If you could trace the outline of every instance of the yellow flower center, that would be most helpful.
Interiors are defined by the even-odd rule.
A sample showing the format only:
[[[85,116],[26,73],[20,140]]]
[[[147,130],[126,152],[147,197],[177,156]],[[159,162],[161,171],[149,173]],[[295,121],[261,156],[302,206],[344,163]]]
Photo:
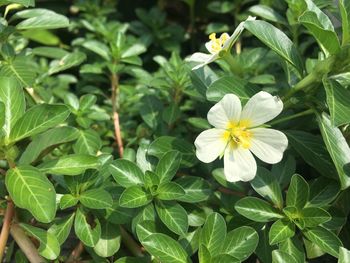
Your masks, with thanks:
[[[231,121],[228,123],[227,128],[223,135],[223,139],[228,142],[229,147],[234,148],[236,148],[240,146],[246,149],[249,149],[251,145],[251,141],[252,133],[246,128],[250,125],[248,120],[242,120],[238,123]]]
[[[216,38],[216,33],[213,33],[209,35],[209,39],[211,40],[211,46],[212,52],[217,53],[221,51],[225,43],[229,38],[228,34],[225,33],[220,36],[220,38]]]

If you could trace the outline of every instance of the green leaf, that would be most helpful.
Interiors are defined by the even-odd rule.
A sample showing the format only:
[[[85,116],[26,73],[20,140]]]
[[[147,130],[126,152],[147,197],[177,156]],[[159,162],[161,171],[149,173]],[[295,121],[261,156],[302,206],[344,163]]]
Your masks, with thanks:
[[[200,244],[199,245],[199,249],[198,254],[199,262],[202,263],[211,263],[212,257],[209,251],[205,246],[206,245]]]
[[[296,237],[295,237],[291,239],[288,239],[280,243],[279,248],[280,251],[285,252],[290,255],[294,257],[297,261],[297,263],[304,263],[305,261],[305,254],[304,249],[300,240]]]
[[[199,243],[200,244],[204,245],[209,251],[212,256],[217,255],[222,251],[223,243],[222,241],[225,240],[226,234],[226,224],[224,218],[218,213],[214,213],[216,212],[210,214],[207,218],[205,223],[201,231]]]
[[[327,102],[329,109],[331,117],[331,121],[334,126],[338,126],[350,123],[350,91],[346,89],[336,81],[331,79],[323,78],[323,84],[326,91],[327,97]]]
[[[108,46],[107,46],[102,42],[95,40],[87,40],[82,43],[82,46],[87,49],[97,54],[103,58],[108,61],[111,59],[111,55]]]
[[[159,186],[160,180],[158,175],[153,172],[149,171],[146,171],[144,176],[145,186],[148,189],[153,189]]]
[[[98,157],[87,155],[70,154],[72,155],[64,155],[58,159],[52,160],[45,162],[38,166],[41,172],[47,173],[65,175],[72,175],[70,176],[78,175],[82,173],[88,169],[97,169],[100,165]]]
[[[317,119],[323,139],[337,170],[339,179],[341,185],[341,189],[343,190],[350,186],[350,169],[347,169],[347,165],[349,165],[350,161],[350,149],[345,138],[340,130],[336,127],[332,126],[330,121],[329,116],[324,113],[323,112],[322,116],[318,115]]]
[[[64,218],[60,218],[56,220],[55,221],[53,225],[48,229],[48,232],[55,236],[57,239],[60,245],[61,245],[65,242],[69,235],[74,221],[75,214],[74,213]]]
[[[159,176],[160,180],[160,183],[165,182],[169,182],[175,176],[177,171],[179,168],[181,160],[181,153],[177,151],[170,151],[166,153],[165,153],[159,161],[156,168],[155,173]]]
[[[298,263],[294,257],[285,252],[279,250],[276,250],[272,251],[272,263],[286,263],[284,262],[293,263]]]
[[[272,262],[272,253],[273,247],[269,245],[268,234],[269,229],[266,227],[262,229],[261,228],[258,232],[259,236],[259,242],[255,252],[259,259],[261,261],[264,263],[268,263]]]
[[[308,184],[305,180],[304,178],[299,175],[295,174],[292,178],[291,181],[290,186],[289,186],[286,198],[286,205],[289,206],[293,206],[297,208],[298,209],[302,209],[306,204],[308,200],[309,196],[309,188]]]
[[[0,101],[0,126],[2,129],[5,123],[5,118],[6,112],[5,105],[4,103]]]
[[[77,128],[66,126],[54,128],[45,132],[34,137],[32,141],[27,147],[21,156],[18,164],[29,164],[36,160],[45,149],[52,149],[57,146],[61,144],[76,140],[79,134]]]
[[[232,256],[228,254],[220,254],[218,255],[217,255],[213,257],[211,262],[230,263],[240,263],[241,261]]]
[[[272,165],[271,174],[276,178],[280,185],[283,190],[289,183],[291,179],[292,175],[294,175],[296,168],[296,163],[295,159],[293,155],[288,155],[288,157],[282,159],[282,161],[276,164]]]
[[[267,222],[275,220],[283,217],[278,210],[273,207],[267,202],[255,197],[246,197],[237,201],[235,205],[235,209],[236,209],[238,213],[250,219],[251,220],[258,222]]]
[[[191,262],[188,256],[182,247],[178,244],[179,243],[166,235],[158,233],[150,235],[142,241],[142,244],[146,249],[149,252],[155,257],[159,259],[160,261],[168,263],[187,263]]]
[[[75,153],[79,154],[83,154],[96,155],[97,153],[100,149],[102,144],[101,139],[99,135],[96,131],[89,129],[91,130],[83,130],[78,133],[78,138],[76,142],[73,147]]]
[[[148,193],[140,186],[135,185],[125,189],[120,198],[119,202],[121,207],[133,208],[140,207],[145,205],[152,201],[152,196]]]
[[[184,248],[187,253],[187,254],[192,255],[198,250],[199,245],[199,241],[201,229],[199,228],[197,228],[197,229],[193,231],[188,233],[183,237],[179,239],[179,244]]]
[[[227,235],[221,253],[229,254],[240,261],[246,260],[255,250],[257,246],[259,241],[259,237],[256,231],[251,227],[247,226],[243,226],[230,231]]]
[[[2,61],[2,64],[0,68],[0,76],[7,77],[13,77],[17,80],[18,84],[22,87],[30,87],[33,85],[36,78],[37,73],[36,72],[36,65],[37,64],[33,63],[33,57],[29,56],[18,55],[13,59],[6,61]]]
[[[74,225],[75,232],[77,236],[85,245],[89,247],[93,247],[96,245],[100,238],[101,234],[101,226],[99,220],[96,218],[94,219],[93,224],[94,225],[90,224],[90,220],[88,220],[87,216],[80,208],[76,210],[76,215]]]
[[[181,114],[180,108],[175,103],[171,103],[168,107],[165,108],[162,114],[162,117],[163,119],[169,126],[175,123],[176,119],[177,120]]]
[[[21,117],[17,120],[11,131],[9,139],[10,143],[13,143],[20,140],[40,133],[60,124],[65,121],[68,117],[70,113],[68,109],[65,105],[55,104],[41,104],[31,108]]]
[[[208,182],[202,178],[201,177],[189,176],[183,176],[178,179],[175,182],[181,186],[184,190],[185,194],[178,198],[179,201],[191,203],[196,203],[204,201],[208,199],[212,193],[212,191]]]
[[[129,57],[137,56],[143,53],[147,50],[145,46],[146,45],[144,45],[140,43],[135,43],[129,47],[124,51],[122,53],[121,58],[124,58],[122,59]]]
[[[26,7],[33,6],[35,6],[35,0],[0,0],[0,5],[8,5],[6,4],[14,3],[22,5]]]
[[[339,247],[343,247],[342,243],[338,237],[332,232],[322,227],[314,227],[316,228],[307,229],[303,231],[304,236],[309,240],[316,244],[318,246],[325,252],[335,257],[338,257],[339,253]]]
[[[326,55],[326,56],[337,53],[340,49],[340,46],[337,35],[334,30],[334,28],[331,21],[326,14],[321,11],[311,0],[304,0],[307,4],[307,10],[298,19],[300,23],[304,25],[315,38],[319,44],[321,48]]]
[[[279,243],[286,240],[287,239],[293,237],[295,233],[295,225],[290,221],[281,219],[279,220],[278,220],[274,223],[272,225],[269,232],[269,241],[270,245],[278,244]]]
[[[90,190],[84,191],[84,192],[80,194],[79,199],[82,204],[86,207],[93,209],[104,209],[108,208],[112,206],[113,202],[111,195],[106,191],[102,189],[92,189]]]
[[[124,257],[120,258],[113,263],[149,263],[149,259],[146,257],[143,258],[139,257]]]
[[[33,237],[39,241],[40,245],[38,249],[40,255],[50,260],[53,260],[57,258],[60,254],[60,245],[56,237],[52,234],[47,231],[41,229],[33,226],[22,223],[19,225],[24,229],[27,234]]]
[[[4,109],[4,119],[2,120],[3,124],[1,126],[6,139],[8,139],[12,128],[17,120],[24,114],[25,110],[25,100],[24,93],[21,87],[19,86],[17,81],[13,78],[4,77],[0,77],[0,99],[3,103]]]
[[[308,133],[301,131],[287,131],[286,134],[292,147],[298,152],[305,161],[307,163],[314,168],[321,174],[327,177],[332,177],[338,175],[335,168],[324,144],[321,137]]]
[[[340,188],[339,183],[333,180],[323,177],[319,177],[314,180],[310,186],[310,195],[309,200],[307,204],[307,206],[318,206],[320,207],[328,204],[334,200],[337,196],[340,190]]]
[[[162,200],[175,200],[181,198],[185,193],[184,189],[178,184],[174,182],[168,182],[160,184],[157,190],[157,198],[161,199]]]
[[[280,14],[270,7],[266,5],[258,4],[260,5],[255,5],[250,7],[248,10],[248,11],[257,16],[259,16],[267,20],[285,25],[287,25],[287,22],[285,18],[280,15]]]
[[[340,247],[339,250],[339,258],[338,263],[349,263],[350,261],[350,251],[343,247]]]
[[[194,149],[193,144],[190,143],[184,140],[173,137],[167,136],[163,136],[159,137],[150,144],[148,149],[148,153],[149,155],[154,156],[160,159],[165,154],[169,151],[171,151],[175,150],[181,153],[182,158],[181,161],[181,165],[186,166],[184,167],[189,167],[193,166],[196,162],[196,158],[194,154],[195,153]]]
[[[186,234],[188,230],[188,216],[186,211],[182,206],[175,202],[166,201],[162,201],[158,200],[156,203],[156,210],[158,215],[161,220],[170,230],[179,235],[182,236]]]
[[[123,159],[119,159],[114,161],[110,164],[109,172],[110,171],[113,177],[117,183],[126,188],[136,185],[140,185],[144,183],[144,175],[142,171],[137,165],[132,162],[128,160]]]
[[[349,43],[350,41],[350,2],[347,0],[339,0],[338,3],[341,16],[342,24],[342,44],[343,46]]]
[[[231,75],[233,76],[225,76],[218,79],[213,82],[208,88],[206,92],[206,96],[208,100],[216,102],[222,99],[225,94],[232,93],[239,97],[243,104],[247,102],[250,98],[259,91],[257,87],[238,77]]]
[[[246,21],[244,25],[245,28],[258,38],[266,45],[291,64],[298,70],[301,76],[303,72],[303,64],[300,56],[296,48],[293,43],[284,32],[275,27],[269,23],[263,21],[255,20],[253,21]]]
[[[317,207],[306,207],[301,210],[300,213],[301,220],[305,226],[306,227],[314,227],[331,220],[331,216],[328,212],[321,208]]]
[[[60,209],[64,209],[72,207],[78,204],[79,200],[78,198],[70,194],[66,194],[62,196],[60,200]]]
[[[270,171],[262,167],[258,167],[258,169],[255,177],[250,183],[254,190],[264,198],[270,201],[276,205],[277,207],[282,208],[283,206],[283,202],[282,193],[279,185],[275,177],[274,178]]]
[[[303,238],[306,254],[308,259],[311,259],[319,257],[325,254],[325,252],[321,250],[321,249],[317,244],[310,241],[304,238]]]
[[[100,238],[97,243],[94,247],[94,252],[95,250],[96,254],[104,258],[112,256],[119,250],[121,241],[120,228],[118,225],[115,225],[108,222],[104,222],[102,225]]]
[[[55,188],[45,175],[43,175],[37,168],[30,166],[19,166],[8,170],[5,179],[6,187],[10,195],[16,206],[29,210],[38,221],[45,223],[49,223],[54,219],[56,211],[56,195]]]
[[[156,96],[152,95],[149,95],[142,97],[141,101],[140,112],[142,118],[147,125],[155,131],[159,124],[161,119],[160,119],[163,108],[163,104],[162,103]]]
[[[16,25],[17,30],[40,29],[54,29],[68,27],[69,23],[68,18],[62,15],[56,13],[50,10],[39,8],[34,9],[30,9],[21,11],[16,13],[15,16],[21,18],[28,18],[21,22]]]
[[[75,53],[70,53],[66,55],[59,60],[55,61],[51,63],[49,71],[48,70],[49,75],[52,75],[59,72],[63,71],[72,67],[80,65],[86,58],[86,56],[84,53],[80,52],[73,52]]]

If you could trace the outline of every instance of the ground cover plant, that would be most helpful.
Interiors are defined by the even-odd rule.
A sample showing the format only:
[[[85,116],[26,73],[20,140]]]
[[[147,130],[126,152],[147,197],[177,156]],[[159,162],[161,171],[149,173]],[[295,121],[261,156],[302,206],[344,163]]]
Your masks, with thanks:
[[[309,262],[350,262],[350,231],[348,217],[350,210],[350,127],[350,0],[286,0],[282,1],[256,0],[222,1],[169,0],[147,1],[79,0],[68,1],[0,0],[1,15],[0,26],[0,207],[2,225],[0,235],[0,262],[104,262],[127,263],[160,262],[164,263]]]

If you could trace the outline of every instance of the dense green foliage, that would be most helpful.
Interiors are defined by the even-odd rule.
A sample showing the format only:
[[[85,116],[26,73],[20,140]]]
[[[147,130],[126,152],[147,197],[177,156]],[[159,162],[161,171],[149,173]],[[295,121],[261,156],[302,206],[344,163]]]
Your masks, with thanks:
[[[350,127],[350,0],[312,0],[166,1],[84,0],[66,1],[0,0],[2,15],[0,19],[0,194],[3,223],[0,239],[0,257],[6,262],[112,262],[213,263],[258,262],[267,263],[350,262],[350,224],[348,218],[350,210]],[[257,160],[257,174],[250,182],[229,182],[225,176],[222,159],[204,164],[197,159],[194,141],[201,132],[211,127],[206,118],[209,109],[227,94],[236,94],[244,106],[253,95],[262,90],[279,97],[284,106],[281,115],[263,125],[283,132],[288,137],[288,146],[281,161],[271,165]],[[189,60],[190,54],[204,50],[208,34],[235,33],[230,44],[215,54],[215,62],[192,70],[197,64]]]

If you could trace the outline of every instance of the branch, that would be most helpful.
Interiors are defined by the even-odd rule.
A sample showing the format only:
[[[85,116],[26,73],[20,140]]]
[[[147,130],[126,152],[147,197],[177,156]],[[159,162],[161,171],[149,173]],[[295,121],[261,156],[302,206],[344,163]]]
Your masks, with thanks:
[[[80,240],[78,244],[76,247],[72,252],[66,262],[67,263],[77,262],[77,261],[84,250],[84,247],[82,242]]]
[[[4,216],[2,228],[0,236],[0,262],[2,262],[8,238],[10,231],[11,224],[14,213],[14,205],[12,201],[10,199],[8,202],[6,211]]]
[[[18,224],[12,224],[11,229],[10,227],[10,232],[15,241],[27,258],[31,263],[39,263],[46,262],[38,253],[37,249],[33,244],[30,239],[26,236],[24,231],[22,229]]]
[[[122,240],[124,244],[134,256],[141,257],[145,256],[144,255],[142,249],[139,245],[125,229],[121,226],[120,225],[120,229]]]
[[[119,85],[119,79],[117,74],[113,73],[111,76],[111,87],[112,95],[111,93],[112,109],[112,117],[114,126],[115,140],[118,146],[118,148],[119,156],[122,157],[124,148],[121,136],[121,132],[119,118],[118,109],[118,105]]]

